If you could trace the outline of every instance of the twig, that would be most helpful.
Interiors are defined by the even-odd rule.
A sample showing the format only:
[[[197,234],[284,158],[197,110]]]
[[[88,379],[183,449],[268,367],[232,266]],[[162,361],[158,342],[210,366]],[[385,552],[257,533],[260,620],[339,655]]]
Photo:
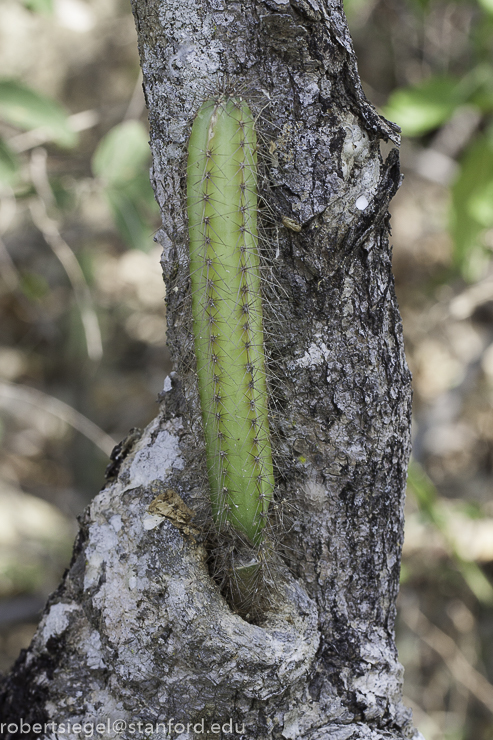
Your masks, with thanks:
[[[49,217],[47,213],[47,205],[52,203],[54,199],[47,175],[46,168],[46,151],[42,149],[35,149],[32,154],[30,165],[31,175],[38,197],[31,200],[29,205],[33,221],[63,266],[72,285],[80,313],[85,333],[88,355],[91,360],[96,362],[101,359],[103,352],[100,328],[90,291],[79,263],[71,248],[61,236],[57,222]]]
[[[60,419],[78,431],[90,440],[109,457],[117,442],[93,422],[69,405],[58,399],[33,388],[23,385],[14,384],[3,381],[0,385],[0,397],[30,404],[47,412]]]

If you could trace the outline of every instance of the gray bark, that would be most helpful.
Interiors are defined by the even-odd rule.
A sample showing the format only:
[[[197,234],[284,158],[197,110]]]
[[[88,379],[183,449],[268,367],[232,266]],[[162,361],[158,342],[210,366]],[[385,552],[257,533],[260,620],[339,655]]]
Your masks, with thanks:
[[[150,122],[154,188],[163,213],[163,268],[167,291],[168,339],[179,372],[166,381],[159,415],[140,437],[136,435],[115,455],[114,477],[95,499],[83,517],[71,567],[48,605],[32,644],[3,685],[0,706],[2,721],[123,721],[199,723],[233,723],[233,733],[207,736],[294,740],[406,738],[417,736],[401,703],[401,672],[394,641],[394,622],[403,529],[403,503],[410,431],[410,378],[404,355],[400,320],[394,293],[388,233],[388,204],[400,182],[397,149],[382,162],[379,140],[399,141],[396,128],[378,116],[362,92],[345,18],[338,0],[251,0],[241,3],[216,0],[133,0]],[[184,209],[184,156],[193,113],[206,96],[229,89],[242,92],[256,113],[263,110],[258,126],[264,141],[262,192],[271,213],[265,255],[275,284],[266,318],[274,403],[272,423],[278,470],[276,499],[287,501],[294,514],[280,547],[283,557],[281,584],[264,618],[253,625],[231,611],[207,569],[205,544],[174,519],[149,514],[147,507],[159,492],[172,488],[191,509],[198,509],[205,493],[198,406],[188,308],[187,233]],[[179,738],[201,737],[189,727]],[[135,737],[128,725],[121,738]],[[286,218],[302,227],[294,232]]]

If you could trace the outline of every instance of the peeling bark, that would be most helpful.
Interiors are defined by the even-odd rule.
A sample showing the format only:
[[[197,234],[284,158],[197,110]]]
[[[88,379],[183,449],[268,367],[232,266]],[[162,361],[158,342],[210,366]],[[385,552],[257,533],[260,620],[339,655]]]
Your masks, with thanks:
[[[185,727],[179,738],[208,737],[303,740],[398,739],[418,737],[401,702],[401,673],[394,642],[394,622],[403,529],[403,502],[410,441],[410,377],[404,357],[401,324],[393,288],[387,207],[400,182],[397,149],[382,162],[379,140],[398,141],[397,128],[380,117],[363,95],[342,6],[327,0],[253,0],[244,3],[214,0],[133,0],[151,129],[152,181],[163,216],[163,270],[167,288],[168,340],[179,372],[166,381],[159,415],[143,433],[120,446],[111,468],[111,479],[84,514],[70,569],[48,604],[30,648],[21,655],[0,693],[0,715],[3,722],[121,722],[121,738],[135,738],[129,723],[181,722]],[[262,116],[257,125],[271,155],[263,158],[262,194],[271,212],[270,240],[264,250],[278,289],[273,289],[275,306],[267,315],[270,362],[274,370],[272,427],[277,446],[278,496],[290,502],[297,513],[282,543],[281,584],[263,621],[252,625],[231,611],[208,572],[204,544],[177,516],[160,517],[147,510],[158,494],[168,491],[196,511],[205,494],[198,405],[187,299],[189,294],[183,160],[193,115],[205,97],[224,88],[242,92]],[[153,737],[178,736],[161,727]],[[215,722],[227,729],[206,733]]]

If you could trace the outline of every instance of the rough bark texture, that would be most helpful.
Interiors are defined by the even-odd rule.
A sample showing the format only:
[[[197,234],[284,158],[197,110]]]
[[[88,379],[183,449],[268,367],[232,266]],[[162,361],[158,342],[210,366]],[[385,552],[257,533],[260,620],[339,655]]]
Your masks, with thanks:
[[[206,735],[212,724],[233,721],[233,732],[220,737],[302,740],[397,739],[417,736],[401,703],[401,668],[397,661],[393,630],[403,529],[403,502],[410,430],[410,385],[392,279],[387,208],[400,180],[397,149],[382,163],[379,140],[399,141],[395,127],[378,116],[362,92],[344,14],[337,0],[133,0],[151,128],[154,188],[163,213],[163,267],[167,290],[169,341],[179,373],[166,380],[160,414],[141,436],[119,450],[120,473],[98,495],[83,517],[72,565],[47,607],[36,636],[2,687],[0,714],[3,721],[121,721],[122,738],[136,737],[122,725],[131,721],[205,723]],[[184,183],[185,150],[193,115],[205,97],[224,89],[243,92],[260,117],[258,127],[265,142],[262,189],[271,214],[266,259],[276,284],[273,310],[267,312],[274,406],[272,422],[277,451],[277,498],[287,500],[296,513],[282,547],[285,565],[282,584],[264,621],[252,625],[231,611],[208,572],[205,549],[176,518],[148,514],[147,507],[157,494],[172,488],[191,509],[198,508],[205,494],[198,405],[188,307],[189,286]],[[190,725],[179,738],[201,737]],[[286,218],[302,227],[294,232]],[[153,736],[167,736],[163,727]]]

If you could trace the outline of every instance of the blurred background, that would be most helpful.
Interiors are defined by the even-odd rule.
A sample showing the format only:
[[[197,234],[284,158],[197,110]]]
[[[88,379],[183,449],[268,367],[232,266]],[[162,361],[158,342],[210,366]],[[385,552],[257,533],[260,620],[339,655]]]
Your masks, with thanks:
[[[133,427],[145,426],[157,412],[156,397],[171,366],[165,344],[164,288],[159,267],[160,248],[152,240],[160,221],[148,179],[149,150],[134,23],[127,0],[1,0],[0,15],[0,670],[7,671],[21,649],[29,644],[40,610],[68,563],[79,514],[101,486],[110,450]],[[403,318],[407,356],[414,378],[414,455],[410,470],[398,627],[399,654],[405,669],[405,700],[426,740],[493,740],[493,566],[493,0],[346,0],[345,6],[368,99],[403,129],[402,161],[405,180],[391,207],[396,287]]]

